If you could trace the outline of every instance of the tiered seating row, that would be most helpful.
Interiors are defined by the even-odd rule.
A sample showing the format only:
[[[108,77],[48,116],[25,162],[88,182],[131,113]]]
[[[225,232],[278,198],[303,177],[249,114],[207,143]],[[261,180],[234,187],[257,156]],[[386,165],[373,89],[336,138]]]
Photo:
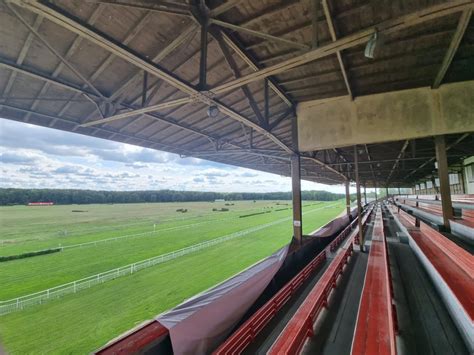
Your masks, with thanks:
[[[358,316],[352,346],[352,354],[396,354],[396,347],[395,343],[396,327],[397,322],[395,308],[392,303],[392,285],[386,244],[383,226],[382,212],[379,207],[376,214],[373,234],[371,244],[366,276],[359,307]]]
[[[268,354],[272,355],[281,354],[296,354],[300,352],[307,338],[313,335],[313,326],[321,311],[327,306],[328,298],[333,288],[335,288],[338,277],[342,274],[344,267],[353,251],[353,244],[351,243],[348,249],[343,251],[337,255],[316,285],[308,295],[304,302],[297,311],[273,345]]]
[[[358,228],[355,228],[352,234],[340,252],[333,260],[328,268],[317,283],[310,292],[303,303],[299,308],[275,342],[268,353],[269,355],[284,354],[296,354],[301,351],[308,337],[312,337],[314,324],[321,312],[328,305],[328,298],[333,288],[335,288],[338,278],[342,274],[344,267],[353,251],[353,242],[355,237],[358,233]],[[371,212],[370,210],[363,217],[362,224],[364,228]]]
[[[298,290],[301,286],[326,259],[326,251],[322,251],[319,255],[314,258],[308,265],[291,280],[264,305],[255,313],[230,337],[213,353],[216,354],[236,354],[240,353],[248,346],[252,343],[255,338],[260,332],[270,321],[276,314]]]
[[[326,249],[317,256],[301,271],[278,292],[263,306],[243,324],[213,353],[216,354],[235,354],[240,353],[252,343],[255,338],[277,313],[298,290],[301,286],[327,258]],[[331,252],[335,252],[339,246],[347,237],[351,232],[356,233],[351,229],[357,225],[358,219],[356,218],[332,241],[328,247]],[[362,219],[364,226],[367,219],[367,213]]]
[[[439,225],[443,225],[442,208],[439,201],[435,204],[429,201],[425,203],[421,200],[402,198],[398,198],[397,201],[400,205],[400,206],[408,211],[412,210],[414,214],[422,218],[430,221]],[[461,217],[450,220],[451,233],[461,238],[469,243],[474,243],[474,209],[466,208],[461,208]]]
[[[420,198],[398,196],[394,198],[399,202],[426,212],[442,216],[442,211],[441,202],[437,195],[427,195]],[[474,195],[452,195],[453,207],[460,209],[461,211],[460,219],[456,219],[456,222],[474,228]],[[434,196],[436,198],[430,198]]]
[[[415,218],[402,211],[397,212],[392,208],[393,215],[398,218],[402,228],[408,234],[411,247],[424,266],[435,284],[458,328],[465,339],[470,351],[474,352],[474,270],[474,256],[426,224],[420,221],[420,228],[415,228]]]

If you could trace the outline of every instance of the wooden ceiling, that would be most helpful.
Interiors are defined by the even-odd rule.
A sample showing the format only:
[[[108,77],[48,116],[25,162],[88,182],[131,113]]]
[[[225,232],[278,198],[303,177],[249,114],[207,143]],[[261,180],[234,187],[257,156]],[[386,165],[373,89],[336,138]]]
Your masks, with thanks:
[[[284,175],[290,175],[289,157],[296,152],[292,131],[296,104],[303,101],[348,95],[352,97],[425,86],[436,87],[444,83],[474,79],[474,1],[398,0],[388,1],[338,0],[315,0],[137,1],[133,0],[103,1],[60,0],[54,1],[15,0],[0,2],[0,117],[141,146]],[[433,171],[435,153],[432,137],[414,140],[359,146],[361,181],[368,184],[409,186]],[[302,179],[329,184],[341,183],[346,177],[353,179],[354,147],[306,153],[302,156]],[[474,133],[447,136],[448,157],[452,165],[474,153]],[[375,31],[379,37],[373,60],[364,56],[364,47]],[[208,114],[209,107],[217,107],[217,117]]]

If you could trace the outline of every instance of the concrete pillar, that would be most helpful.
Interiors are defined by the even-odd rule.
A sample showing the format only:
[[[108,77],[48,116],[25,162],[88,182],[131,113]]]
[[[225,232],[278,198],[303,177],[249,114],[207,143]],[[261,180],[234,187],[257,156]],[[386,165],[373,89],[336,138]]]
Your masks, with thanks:
[[[401,190],[399,186],[398,189],[398,195],[401,195]]]
[[[364,197],[365,205],[367,205],[367,197],[366,190],[366,186],[364,183]]]
[[[386,197],[388,200],[389,195],[389,191],[387,186],[385,189],[386,189]]]
[[[358,155],[358,151],[357,146],[354,146],[354,156],[355,172],[357,197],[357,201],[358,223],[359,230],[360,250],[364,252],[364,237],[362,229],[361,216],[362,211],[361,202],[360,184],[359,177]]]
[[[302,239],[302,214],[301,191],[301,176],[300,159],[300,155],[294,154],[291,158],[291,166],[292,188],[292,194],[293,216],[293,235],[296,241],[301,245]]]
[[[378,183],[374,182],[375,190],[375,199],[376,201],[378,197],[377,196],[377,184]]]
[[[345,183],[345,187],[346,203],[346,210],[348,217],[350,214],[350,193],[349,186],[350,182],[349,179],[346,179]]]
[[[450,189],[449,180],[448,166],[446,152],[446,147],[445,140],[444,136],[435,136],[435,144],[436,156],[438,167],[438,175],[440,182],[441,204],[442,202],[443,217],[444,227],[448,230],[450,229],[449,220],[453,218],[453,212]]]

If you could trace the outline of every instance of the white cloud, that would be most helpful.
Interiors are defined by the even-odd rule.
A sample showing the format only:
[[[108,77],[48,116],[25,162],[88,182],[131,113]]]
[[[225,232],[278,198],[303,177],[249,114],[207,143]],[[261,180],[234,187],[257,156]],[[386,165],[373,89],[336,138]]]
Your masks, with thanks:
[[[255,192],[288,191],[292,188],[290,178],[262,172],[211,162],[195,158],[180,158],[178,155],[52,129],[40,127],[8,120],[0,119],[0,156],[1,172],[0,187],[59,188],[118,190],[170,189],[183,190],[198,190],[228,192]],[[343,186],[329,186],[303,181],[302,185],[303,189],[323,189],[335,192],[344,192]]]

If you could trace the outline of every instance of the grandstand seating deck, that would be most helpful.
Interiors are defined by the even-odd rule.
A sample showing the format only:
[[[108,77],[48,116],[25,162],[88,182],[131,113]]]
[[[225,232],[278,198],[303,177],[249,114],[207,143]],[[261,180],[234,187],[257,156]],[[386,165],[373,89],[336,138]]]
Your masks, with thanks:
[[[329,245],[326,249],[317,256],[300,272],[251,317],[243,324],[216,350],[213,354],[248,353],[263,353],[267,351],[281,332],[285,325],[307,298],[315,285],[322,283],[329,273],[334,280],[335,271],[342,268],[342,259],[347,260],[353,249],[352,241],[358,229],[356,220],[349,224]],[[346,238],[348,239],[342,248],[343,252],[333,256]],[[368,214],[363,217],[362,223],[365,224]]]
[[[392,306],[391,285],[391,280],[389,268],[387,251],[381,210],[379,209],[375,218],[375,222],[370,249],[369,260],[362,293],[352,347],[352,354],[396,354],[395,338],[396,316]]]
[[[397,316],[399,332],[397,339],[397,352],[407,354],[468,354],[468,351],[459,331],[433,282],[428,275],[424,266],[408,244],[399,242],[397,235],[400,231],[399,226],[395,220],[387,219],[388,247],[390,258],[394,295],[397,307]],[[414,227],[414,218],[406,213],[407,219],[413,219]],[[395,213],[395,218],[400,217]]]
[[[448,239],[438,232],[424,223],[420,221],[420,229],[414,228],[414,218],[408,215],[401,210],[398,215],[401,222],[405,227],[409,228],[410,235],[419,247],[439,273],[459,300],[465,310],[469,315],[472,320],[474,320],[474,256]]]

